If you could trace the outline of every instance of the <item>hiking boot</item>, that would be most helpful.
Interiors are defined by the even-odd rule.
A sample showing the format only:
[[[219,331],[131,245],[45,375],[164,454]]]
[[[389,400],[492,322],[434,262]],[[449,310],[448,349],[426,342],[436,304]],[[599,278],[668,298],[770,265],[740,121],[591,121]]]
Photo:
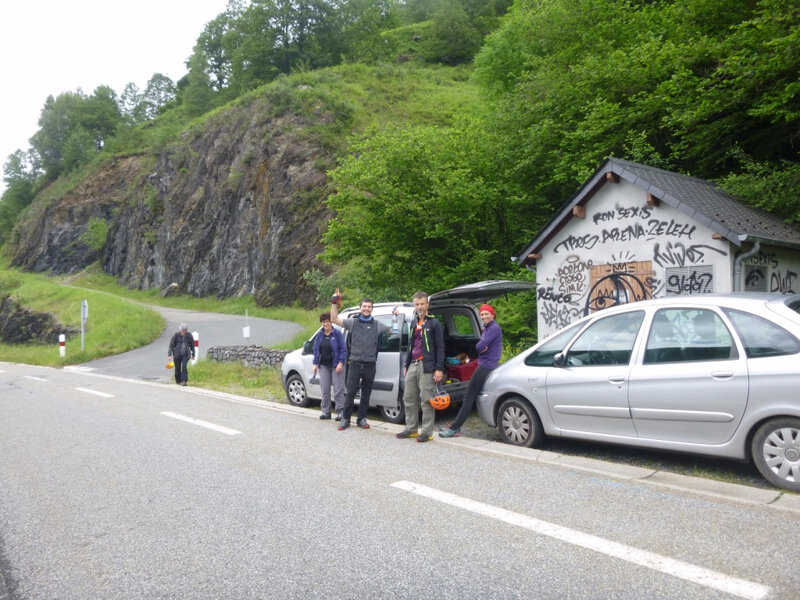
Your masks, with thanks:
[[[342,420],[342,411],[340,410],[341,411],[337,411],[337,415],[334,420],[338,422]]]
[[[351,422],[342,420],[339,425],[338,428],[339,431],[342,431],[350,427],[350,423]]]
[[[430,434],[420,434],[417,438],[417,442],[421,443],[431,441],[434,437]]]
[[[448,427],[448,428],[444,430],[439,432],[439,437],[446,438],[456,437],[460,437],[460,429],[453,429]]]
[[[400,439],[417,438],[420,434],[416,431],[403,431],[401,432],[396,434],[395,438]]]
[[[357,425],[359,428],[366,429],[370,429],[370,425],[368,423],[366,419],[361,419],[357,421]]]
[[[320,420],[330,420],[331,418],[331,413],[322,413],[319,417]]]
[[[451,429],[452,422],[448,422],[440,426],[440,431],[444,431],[448,429]]]

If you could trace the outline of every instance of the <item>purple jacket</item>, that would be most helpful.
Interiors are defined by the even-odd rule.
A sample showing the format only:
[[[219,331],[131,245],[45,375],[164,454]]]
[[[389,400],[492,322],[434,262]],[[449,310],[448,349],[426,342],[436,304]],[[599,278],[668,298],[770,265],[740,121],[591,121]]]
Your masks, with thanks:
[[[478,365],[491,370],[497,368],[502,352],[502,330],[495,320],[491,320],[483,331],[481,336],[476,346],[476,350],[478,354]]]

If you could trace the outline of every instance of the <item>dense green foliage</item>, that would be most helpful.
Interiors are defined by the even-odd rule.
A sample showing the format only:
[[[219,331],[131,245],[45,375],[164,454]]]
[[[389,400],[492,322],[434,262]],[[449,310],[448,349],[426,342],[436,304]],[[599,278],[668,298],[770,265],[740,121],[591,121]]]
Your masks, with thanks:
[[[323,295],[333,282],[382,298],[406,296],[418,289],[433,291],[482,278],[525,275],[508,261],[607,156],[612,155],[717,181],[738,196],[800,225],[800,80],[800,6],[782,0],[275,0],[230,0],[226,11],[206,25],[192,52],[187,76],[176,84],[156,74],[142,93],[130,83],[120,96],[103,86],[90,95],[68,92],[47,100],[30,151],[11,156],[6,171],[7,190],[0,204],[0,242],[45,181],[77,171],[102,153],[157,152],[196,119],[222,104],[254,94],[268,96],[276,111],[303,107],[312,93],[335,113],[341,126],[320,131],[321,140],[339,155],[328,203],[335,215],[324,238],[331,272],[308,274]],[[429,96],[407,106],[407,85],[422,90],[420,75],[430,77]],[[507,309],[507,315],[530,313],[531,298]],[[478,88],[483,102],[442,100],[441,93],[473,98]],[[381,93],[367,92],[361,78],[380,79]],[[521,337],[533,334],[524,318],[513,319]],[[94,243],[101,243],[103,231],[99,222],[91,232]],[[303,91],[298,83],[306,75],[313,90]],[[404,62],[418,63],[416,71],[396,66]],[[357,63],[377,66],[375,71],[360,69]]]

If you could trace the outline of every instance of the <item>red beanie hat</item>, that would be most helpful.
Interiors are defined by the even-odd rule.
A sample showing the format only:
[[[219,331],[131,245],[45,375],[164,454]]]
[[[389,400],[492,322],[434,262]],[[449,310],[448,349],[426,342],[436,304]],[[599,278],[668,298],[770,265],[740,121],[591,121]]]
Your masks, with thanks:
[[[492,315],[496,316],[496,312],[495,311],[491,306],[487,304],[483,304],[479,309],[479,312],[486,311],[490,312]]]

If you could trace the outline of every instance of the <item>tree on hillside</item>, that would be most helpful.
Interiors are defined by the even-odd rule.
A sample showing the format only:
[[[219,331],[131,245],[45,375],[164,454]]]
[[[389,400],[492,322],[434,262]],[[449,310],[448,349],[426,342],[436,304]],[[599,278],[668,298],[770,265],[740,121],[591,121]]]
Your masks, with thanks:
[[[510,268],[509,258],[543,221],[540,215],[548,211],[532,208],[524,193],[503,179],[503,167],[495,162],[494,144],[498,141],[486,135],[482,122],[465,120],[451,130],[432,126],[390,128],[353,144],[350,155],[330,174],[336,191],[327,201],[337,216],[330,222],[324,238],[326,245],[325,257],[339,266],[346,265],[344,272],[353,284],[376,295],[407,294],[415,289],[441,289],[501,273]]]
[[[6,241],[17,220],[19,213],[33,201],[35,193],[35,183],[39,173],[36,163],[36,157],[30,153],[19,150],[10,155],[4,166],[4,181],[6,185],[6,189],[0,199],[0,246]]]
[[[432,45],[432,56],[435,61],[451,65],[456,65],[470,61],[480,47],[481,37],[472,25],[466,12],[457,0],[441,0],[440,6],[434,16],[432,31],[433,36]]]
[[[782,162],[796,163],[800,102],[796,78],[800,70],[800,10],[783,1],[693,0],[646,2],[595,0],[517,0],[499,30],[490,35],[476,59],[476,78],[494,98],[494,130],[506,133],[507,162],[516,170],[515,178],[535,195],[555,204],[564,200],[607,155],[618,155],[687,172],[707,179],[720,179],[742,168],[744,156],[763,166],[752,172],[779,174]]]

